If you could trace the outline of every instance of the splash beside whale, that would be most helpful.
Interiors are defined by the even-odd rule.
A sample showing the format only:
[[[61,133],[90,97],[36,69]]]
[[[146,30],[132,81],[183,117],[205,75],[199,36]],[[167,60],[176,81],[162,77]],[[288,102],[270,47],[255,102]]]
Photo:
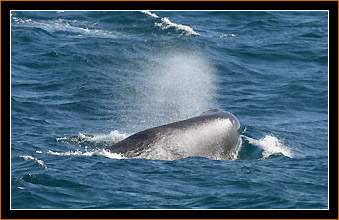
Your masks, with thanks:
[[[229,112],[214,109],[203,113],[199,116],[188,119],[148,129],[132,135],[108,148],[112,153],[117,153],[122,155],[126,158],[139,158],[159,160],[173,160],[196,156],[219,160],[226,160],[233,159],[235,154],[239,147],[241,141],[240,132],[240,124],[237,118]]]

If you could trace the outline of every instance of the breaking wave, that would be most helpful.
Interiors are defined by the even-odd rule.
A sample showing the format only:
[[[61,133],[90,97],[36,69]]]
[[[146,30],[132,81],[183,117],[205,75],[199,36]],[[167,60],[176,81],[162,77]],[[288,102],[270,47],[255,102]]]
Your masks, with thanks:
[[[286,157],[293,158],[294,156],[293,152],[292,152],[291,148],[283,144],[281,140],[280,140],[276,137],[272,135],[267,135],[262,138],[258,140],[242,135],[242,137],[248,141],[253,147],[258,147],[262,150],[261,155],[262,153],[262,157],[260,159],[264,160],[268,158],[273,155],[277,155],[280,154]]]
[[[28,155],[21,155],[20,157],[24,159],[25,160],[32,160],[38,164],[46,169],[47,169],[47,167],[43,161],[32,156]]]
[[[74,19],[72,20],[59,18],[55,20],[51,21],[38,21],[31,19],[26,19],[18,17],[12,15],[12,20],[14,21],[13,25],[22,26],[32,28],[39,28],[52,34],[56,32],[61,32],[65,31],[73,34],[73,36],[68,36],[71,38],[93,37],[100,38],[115,38],[122,34],[115,31],[111,31],[102,29],[94,28],[97,25],[93,24],[90,24],[86,22],[80,21]]]
[[[194,35],[198,36],[200,34],[196,32],[189,26],[175,23],[169,20],[169,18],[165,17],[161,18],[157,15],[148,11],[141,11],[141,12],[150,16],[154,18],[160,18],[161,20],[161,22],[157,23],[156,21],[155,26],[157,26],[164,30],[171,28],[173,28],[177,31],[183,31],[182,35]]]

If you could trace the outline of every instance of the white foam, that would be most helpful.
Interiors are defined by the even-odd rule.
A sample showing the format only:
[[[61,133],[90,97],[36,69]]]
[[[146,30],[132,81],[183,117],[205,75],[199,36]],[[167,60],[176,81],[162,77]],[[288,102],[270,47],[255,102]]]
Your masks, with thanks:
[[[218,37],[222,38],[227,37],[234,37],[237,35],[233,34],[222,34]]]
[[[185,31],[183,35],[199,35],[198,33],[194,31],[191,27],[184,25],[180,24],[176,24],[176,23],[170,21],[169,18],[165,17],[161,18],[161,23],[155,23],[155,26],[159,26],[160,28],[164,30],[169,28],[173,27],[177,30]],[[154,18],[159,18],[159,16],[155,14],[150,12],[151,11],[144,11],[146,10],[142,11],[141,12],[150,16]]]
[[[20,24],[23,24],[28,23],[33,21],[30,19],[24,19],[16,17],[12,15],[13,16],[11,16],[14,21]]]
[[[35,21],[31,19],[24,19],[13,16],[12,17],[13,21],[20,25],[24,25],[26,27],[33,27],[40,28],[48,32],[64,31],[82,34],[75,37],[78,38],[82,36],[92,36],[102,38],[116,38],[119,34],[116,32],[109,31],[98,29],[92,29],[88,27],[78,27],[81,26],[85,26],[89,25],[85,22],[80,22],[76,20],[59,19],[51,21],[41,22]]]
[[[155,15],[157,14],[152,13],[149,11],[144,10],[142,11],[141,12],[155,18],[159,18],[159,16]]]
[[[275,136],[271,135],[267,135],[262,138],[258,140],[253,139],[245,136],[241,136],[244,137],[249,141],[249,143],[259,147],[263,149],[262,158],[260,159],[265,159],[272,155],[280,153],[287,157],[293,158],[294,156],[291,149],[283,144]]]
[[[177,30],[183,30],[185,33],[185,35],[199,35],[198,33],[194,31],[191,27],[185,25],[179,24],[174,23],[170,21],[167,17],[163,17],[165,18],[161,18],[162,23],[155,23],[155,25],[160,27],[164,30],[173,27]]]
[[[100,156],[113,159],[124,159],[124,158],[121,154],[113,153],[105,149],[97,149],[95,150],[83,152],[78,150],[77,151],[59,152],[55,152],[50,150],[45,154],[49,154],[57,156],[89,156],[87,157],[96,156]]]
[[[47,169],[47,167],[42,160],[40,160],[32,156],[28,155],[21,155],[20,157],[25,159],[26,160],[32,160],[36,162],[36,163],[40,165],[46,169]]]
[[[68,137],[56,138],[57,141],[69,142],[73,142],[78,144],[81,149],[73,151],[63,152],[57,152],[50,150],[46,152],[36,151],[36,153],[44,153],[57,156],[100,156],[108,158],[117,159],[123,159],[124,157],[120,154],[112,153],[104,148],[103,148],[102,144],[109,146],[115,143],[124,139],[130,134],[122,133],[116,130],[112,130],[109,134],[105,134],[89,135],[81,133],[74,137]],[[86,146],[81,145],[82,143],[86,143]],[[97,147],[97,144],[100,144],[100,147]]]

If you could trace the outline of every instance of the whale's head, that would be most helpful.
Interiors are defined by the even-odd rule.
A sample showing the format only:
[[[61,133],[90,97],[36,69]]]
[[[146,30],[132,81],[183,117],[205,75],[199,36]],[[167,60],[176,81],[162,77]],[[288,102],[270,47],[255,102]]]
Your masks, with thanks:
[[[199,116],[204,116],[214,118],[229,119],[230,123],[231,122],[233,129],[237,131],[240,135],[240,132],[241,128],[239,120],[231,113],[226,111],[224,111],[217,109],[211,109],[211,110],[204,112]]]

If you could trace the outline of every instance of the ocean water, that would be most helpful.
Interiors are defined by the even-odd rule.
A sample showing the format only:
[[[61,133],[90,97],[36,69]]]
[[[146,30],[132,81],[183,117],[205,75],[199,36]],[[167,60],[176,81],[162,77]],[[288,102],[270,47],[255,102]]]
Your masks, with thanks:
[[[328,209],[328,154],[328,12],[322,11],[85,11],[11,11],[11,209],[324,209]],[[156,126],[193,117],[213,108],[229,111],[238,118],[245,131],[241,133],[242,144],[233,160],[215,160],[199,157],[192,157],[175,160],[126,159],[121,155],[111,153],[105,149],[115,143],[139,131]]]

